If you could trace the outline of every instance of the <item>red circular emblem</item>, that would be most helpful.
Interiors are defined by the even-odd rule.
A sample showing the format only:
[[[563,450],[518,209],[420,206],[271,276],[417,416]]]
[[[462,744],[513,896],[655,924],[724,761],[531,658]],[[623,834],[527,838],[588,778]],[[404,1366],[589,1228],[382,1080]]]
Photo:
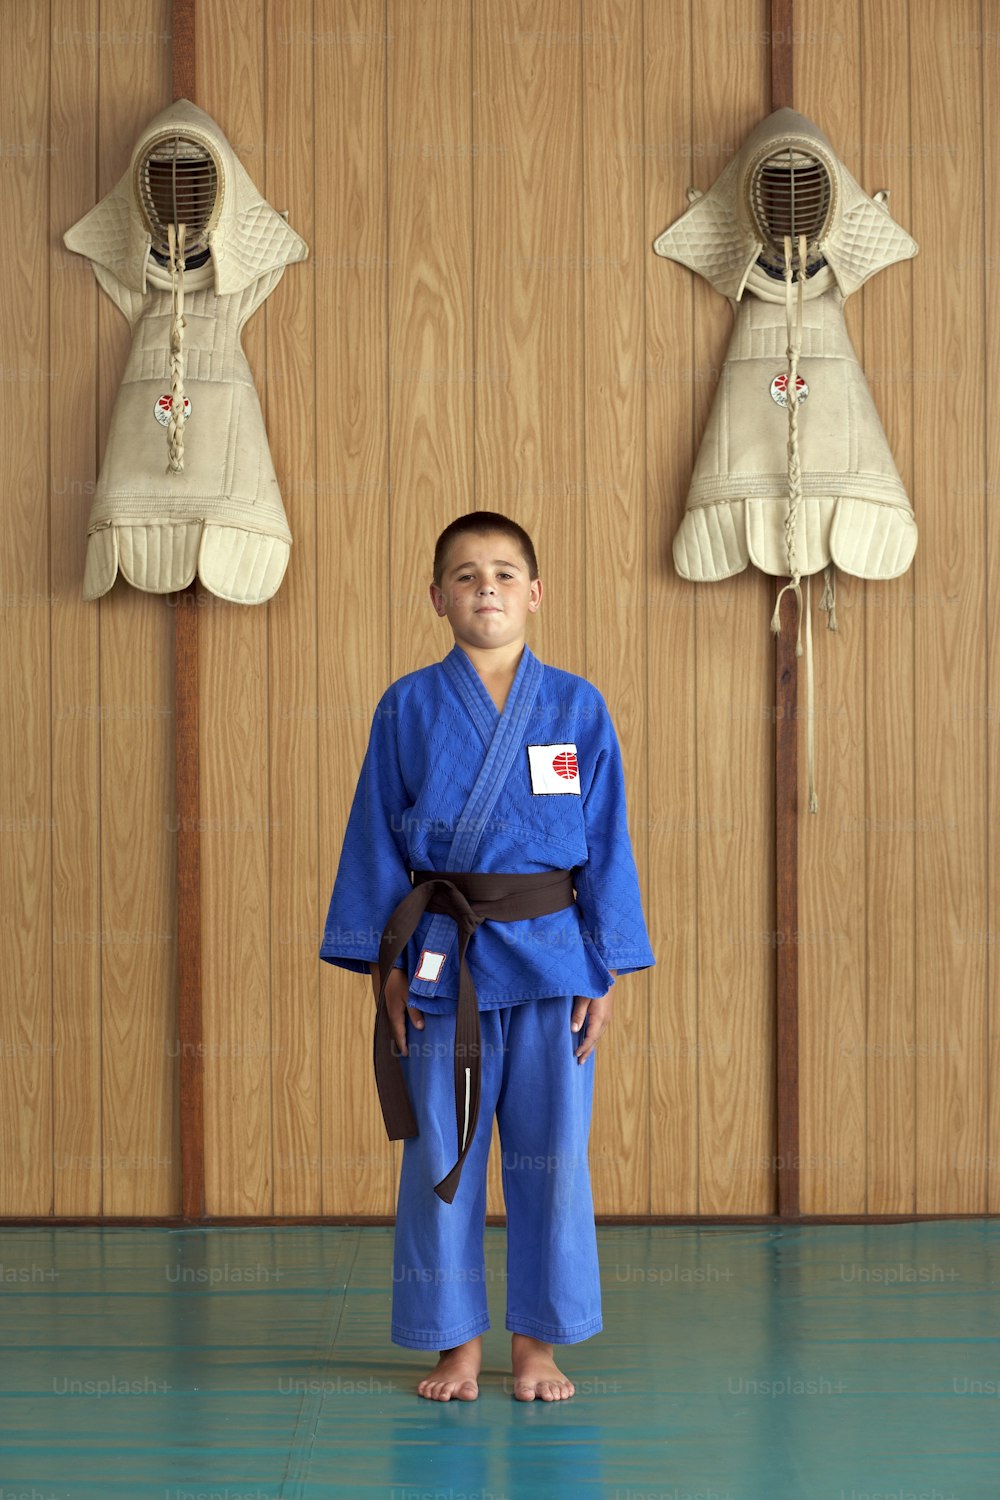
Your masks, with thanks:
[[[164,394],[159,397],[154,407],[154,414],[158,422],[165,427],[170,423],[173,402],[171,394]],[[191,417],[191,403],[189,398],[185,396],[184,401],[183,413],[185,422]]]
[[[775,403],[783,407],[787,405],[788,373],[781,373],[772,380],[769,388],[770,394]],[[809,386],[801,374],[796,380],[797,399],[800,404],[809,396]]]
[[[557,775],[565,779],[575,779],[578,774],[578,763],[576,755],[570,752],[561,752],[553,758],[553,768]]]

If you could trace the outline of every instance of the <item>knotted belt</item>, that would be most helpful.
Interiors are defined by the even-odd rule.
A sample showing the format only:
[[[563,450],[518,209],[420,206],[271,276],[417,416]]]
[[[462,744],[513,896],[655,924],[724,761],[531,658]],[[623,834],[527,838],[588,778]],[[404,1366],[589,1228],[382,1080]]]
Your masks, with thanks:
[[[410,1138],[419,1134],[399,1055],[396,1051],[384,992],[389,974],[425,912],[443,913],[455,919],[459,935],[458,958],[459,980],[454,1048],[455,1108],[459,1156],[450,1171],[433,1189],[444,1202],[452,1203],[478,1120],[481,1080],[481,1038],[478,1001],[472,977],[466,961],[466,950],[472,934],[483,921],[515,921],[553,913],[575,904],[575,895],[571,870],[515,873],[412,871],[413,889],[396,905],[381,935],[378,960],[380,980],[373,1043],[375,1077],[388,1139]]]

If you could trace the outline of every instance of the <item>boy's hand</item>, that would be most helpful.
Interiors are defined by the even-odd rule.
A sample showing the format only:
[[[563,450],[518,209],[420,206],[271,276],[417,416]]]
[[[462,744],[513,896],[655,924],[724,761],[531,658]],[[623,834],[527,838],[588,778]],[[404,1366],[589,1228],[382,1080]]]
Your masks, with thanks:
[[[589,1057],[610,1019],[613,1005],[613,993],[610,991],[601,998],[575,997],[571,1020],[571,1031],[579,1032],[586,1018],[586,1034],[576,1053],[576,1061],[581,1064]]]
[[[421,1011],[406,1004],[408,993],[408,978],[405,970],[394,967],[386,982],[385,999],[393,1037],[400,1055],[409,1055],[406,1041],[405,1014],[408,1009],[412,1024],[419,1030],[424,1028],[424,1018]],[[377,1004],[380,983],[378,963],[371,963],[373,994]]]

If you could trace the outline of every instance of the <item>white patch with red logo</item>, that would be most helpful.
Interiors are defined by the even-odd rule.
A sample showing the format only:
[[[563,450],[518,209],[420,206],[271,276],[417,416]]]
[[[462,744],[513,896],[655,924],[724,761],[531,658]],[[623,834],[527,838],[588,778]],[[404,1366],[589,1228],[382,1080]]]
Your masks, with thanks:
[[[577,749],[573,743],[546,745],[528,745],[528,753],[532,792],[536,794],[581,794]]]
[[[788,378],[787,373],[781,373],[774,378],[770,385],[770,394],[773,401],[781,407],[786,407],[788,402]],[[800,404],[806,400],[809,394],[809,386],[801,375],[796,379],[797,397],[797,403]]]
[[[154,414],[158,422],[163,426],[167,426],[171,419],[173,400],[172,395],[164,394],[159,397],[154,407]],[[184,401],[184,421],[189,420],[191,413],[191,403],[189,398],[185,396]]]
[[[444,964],[446,959],[446,955],[432,950],[422,949],[414,978],[434,983],[439,979]]]

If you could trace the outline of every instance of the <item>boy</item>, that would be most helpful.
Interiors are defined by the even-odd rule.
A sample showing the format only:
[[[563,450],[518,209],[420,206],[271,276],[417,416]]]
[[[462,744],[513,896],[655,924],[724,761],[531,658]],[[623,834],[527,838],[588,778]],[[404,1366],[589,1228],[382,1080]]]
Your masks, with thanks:
[[[543,588],[531,539],[519,525],[496,512],[477,511],[456,519],[437,538],[430,596],[437,614],[447,618],[456,642],[444,660],[397,679],[379,701],[346,832],[320,957],[355,972],[370,971],[377,1002],[374,1069],[389,1137],[405,1138],[396,1216],[391,1338],[398,1345],[440,1351],[438,1365],[417,1387],[427,1399],[476,1399],[487,1315],[483,1236],[492,1114],[497,1113],[507,1214],[508,1328],[516,1399],[566,1400],[575,1388],[554,1363],[552,1345],[586,1339],[602,1328],[597,1248],[587,1156],[593,1083],[592,1052],[610,1017],[615,976],[653,966],[628,831],[620,750],[604,700],[587,680],[539,662],[525,642],[526,621],[540,606]]]

